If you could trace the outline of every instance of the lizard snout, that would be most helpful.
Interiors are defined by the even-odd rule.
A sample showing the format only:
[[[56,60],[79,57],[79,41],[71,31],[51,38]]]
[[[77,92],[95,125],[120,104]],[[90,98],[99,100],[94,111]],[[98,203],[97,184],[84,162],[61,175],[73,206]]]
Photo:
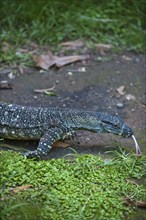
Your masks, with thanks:
[[[126,124],[124,124],[122,128],[121,135],[122,136],[127,137],[131,137],[133,134],[133,132],[131,128]]]

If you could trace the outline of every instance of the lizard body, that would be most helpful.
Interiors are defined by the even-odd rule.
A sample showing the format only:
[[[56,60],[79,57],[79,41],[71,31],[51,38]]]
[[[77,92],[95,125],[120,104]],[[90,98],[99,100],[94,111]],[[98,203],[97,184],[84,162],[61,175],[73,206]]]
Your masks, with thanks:
[[[30,140],[40,140],[38,146],[36,150],[25,153],[28,158],[37,157],[35,158],[40,158],[45,155],[47,155],[55,141],[62,139],[62,140],[73,135],[74,131],[79,129],[86,130],[97,133],[111,133],[125,137],[131,137],[133,134],[132,129],[118,116],[105,113],[101,112],[97,112],[77,110],[54,108],[30,107],[13,104],[9,104],[0,102],[0,137],[11,139]]]

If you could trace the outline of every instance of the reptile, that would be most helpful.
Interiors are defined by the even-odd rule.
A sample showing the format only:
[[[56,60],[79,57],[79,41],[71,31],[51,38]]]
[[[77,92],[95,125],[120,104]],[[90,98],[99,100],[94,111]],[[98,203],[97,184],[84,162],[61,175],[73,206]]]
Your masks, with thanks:
[[[59,140],[63,140],[70,137],[74,136],[75,130],[81,129],[86,130],[97,133],[111,133],[125,137],[129,137],[133,136],[133,131],[119,116],[101,112],[94,112],[90,111],[76,110],[56,108],[49,108],[35,107],[23,106],[15,104],[8,104],[0,101],[0,137],[9,139],[32,140],[39,140],[39,143],[37,149],[33,151],[25,152],[24,155],[28,158],[41,158],[49,153],[52,147],[53,143]]]

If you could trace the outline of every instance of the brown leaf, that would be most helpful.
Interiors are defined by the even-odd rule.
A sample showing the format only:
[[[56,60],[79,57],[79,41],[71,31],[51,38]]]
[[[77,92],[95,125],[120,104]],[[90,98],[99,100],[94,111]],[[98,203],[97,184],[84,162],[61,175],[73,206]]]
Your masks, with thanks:
[[[96,44],[97,51],[98,49],[101,55],[103,55],[109,50],[114,47],[112,46],[114,45],[109,44],[105,44],[99,43],[101,44]]]
[[[87,56],[83,55],[75,55],[71,56],[67,56],[61,57],[56,57],[56,65],[57,67],[61,67],[70,63],[71,63],[87,59]]]
[[[123,55],[122,58],[127,61],[129,61],[134,60],[132,58],[125,55]]]
[[[13,193],[17,193],[21,191],[27,190],[33,187],[33,185],[29,184],[27,185],[19,186],[11,189],[11,190]]]
[[[1,81],[0,82],[0,89],[13,89],[11,82],[10,84],[7,80],[3,80]]]
[[[41,93],[45,93],[49,91],[51,91],[55,89],[55,86],[50,87],[52,88],[42,89],[35,89],[34,92]]]
[[[55,87],[54,85],[53,87],[46,89],[35,89],[34,92],[41,93],[45,94],[49,96],[57,96],[57,92],[56,94],[53,90]]]
[[[135,181],[127,179],[126,178],[126,182],[130,183],[134,185],[138,185]]]
[[[105,44],[99,43],[101,44],[96,44],[96,47],[99,49],[109,50],[109,49],[113,48],[113,45],[109,44]]]
[[[19,65],[18,68],[19,72],[23,75],[24,74],[24,70],[23,66]]]
[[[118,87],[116,91],[121,95],[124,95],[125,94],[124,89],[125,91],[125,86],[123,85],[119,87],[119,89]]]
[[[124,198],[126,204],[128,205],[132,205],[133,206],[146,208],[146,202],[141,201],[133,200],[129,198]]]
[[[84,44],[84,42],[80,40],[75,40],[77,41],[70,41],[61,43],[61,46],[66,47],[64,48],[70,50],[68,49],[73,50],[74,50],[78,48],[83,46]]]
[[[49,51],[47,55],[34,55],[32,56],[34,61],[35,61],[37,67],[41,67],[41,68],[46,70],[52,66],[55,65],[56,61],[56,56],[55,56],[50,52]]]
[[[54,143],[53,146],[54,147],[58,147],[65,148],[70,146],[70,144],[65,142],[58,141]]]
[[[77,55],[69,56],[59,57],[54,55],[50,52],[46,55],[33,55],[33,59],[35,62],[37,67],[41,67],[41,68],[46,70],[50,68],[51,66],[56,65],[57,67],[61,67],[70,63],[76,62],[77,61],[84,60],[88,58],[88,56],[82,55]]]

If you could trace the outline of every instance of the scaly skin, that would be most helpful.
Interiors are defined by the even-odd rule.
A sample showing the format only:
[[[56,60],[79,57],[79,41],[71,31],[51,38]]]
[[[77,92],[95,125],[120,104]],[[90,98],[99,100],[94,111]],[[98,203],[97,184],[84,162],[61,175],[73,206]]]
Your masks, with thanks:
[[[48,153],[52,147],[53,143],[60,139],[64,140],[64,139],[73,135],[74,131],[79,129],[86,130],[97,133],[111,133],[125,137],[129,137],[133,135],[131,128],[126,125],[120,117],[111,115],[106,113],[99,112],[83,111],[67,109],[52,108],[30,107],[22,106],[14,104],[7,104],[0,101],[0,137],[11,139],[30,140],[40,140],[37,150],[24,153],[29,158],[35,157],[40,158]]]

